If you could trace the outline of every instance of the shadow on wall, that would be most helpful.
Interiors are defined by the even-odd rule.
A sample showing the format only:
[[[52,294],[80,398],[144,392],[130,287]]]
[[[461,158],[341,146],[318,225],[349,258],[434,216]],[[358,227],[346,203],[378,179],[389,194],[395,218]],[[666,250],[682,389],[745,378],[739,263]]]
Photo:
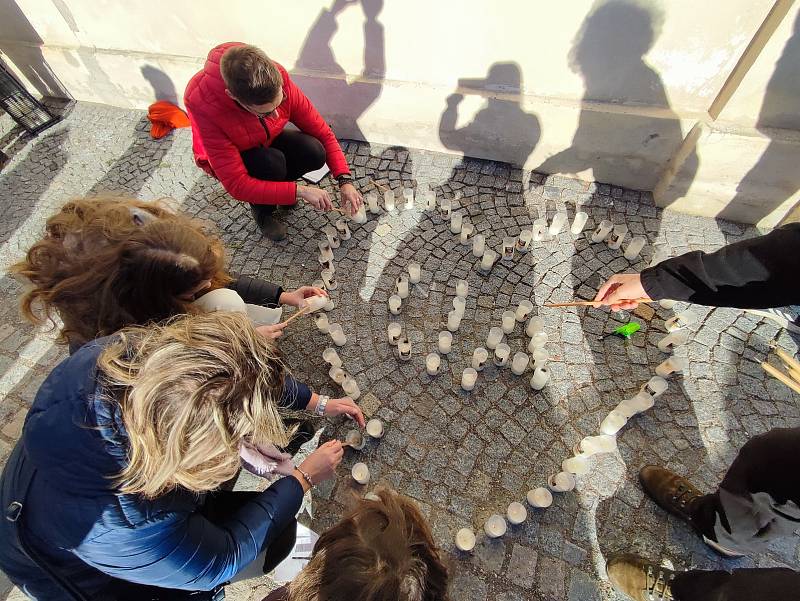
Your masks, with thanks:
[[[490,68],[485,79],[459,79],[458,90],[447,98],[447,106],[440,119],[439,128],[440,141],[447,148],[467,155],[507,162],[522,167],[538,142],[541,134],[539,121],[536,115],[524,111],[521,106],[522,88],[522,76],[519,64],[512,62],[494,63]],[[469,124],[459,129],[455,129],[459,105],[464,99],[463,93],[473,89],[475,94],[489,93],[498,95],[488,98],[486,106],[478,112]]]
[[[151,86],[154,92],[155,100],[165,100],[177,105],[178,103],[178,98],[175,86],[170,77],[165,73],[159,69],[150,65],[143,65],[140,70],[143,76]]]
[[[569,56],[570,68],[582,76],[585,84],[584,103],[599,103],[612,106],[608,109],[628,107],[650,107],[661,109],[661,116],[647,116],[599,110],[584,105],[571,147],[550,157],[535,170],[547,173],[576,173],[592,168],[594,180],[640,189],[653,190],[669,160],[680,147],[684,137],[678,117],[671,110],[666,91],[658,73],[643,59],[659,34],[663,16],[654,3],[634,0],[602,0],[596,2],[577,35]],[[683,190],[672,190],[667,202],[683,196],[697,169],[697,156],[692,152],[681,169],[686,175]]]
[[[383,0],[359,0],[366,19],[364,26],[364,65],[361,77],[371,80],[348,83],[345,78],[346,72],[336,61],[331,46],[331,42],[338,29],[336,18],[348,6],[355,4],[355,0],[335,0],[331,8],[322,10],[308,33],[296,62],[296,69],[321,71],[338,77],[321,79],[311,75],[293,74],[293,78],[307,94],[321,114],[329,121],[340,111],[346,111],[347,130],[339,133],[351,138],[366,141],[367,137],[358,125],[358,119],[380,96],[385,75],[385,47],[383,25],[376,19],[383,7]]]
[[[800,130],[800,13],[794,23],[794,33],[788,41],[768,83],[756,126],[759,131],[772,139],[758,161],[743,178],[737,187],[737,194],[716,218],[736,220],[741,217],[742,205],[747,206],[748,221],[755,223],[768,215],[800,189],[800,170],[796,169],[800,157],[797,152],[797,144],[789,144],[778,139],[782,130]]]
[[[69,94],[53,72],[44,58],[40,46],[44,43],[14,0],[0,0],[0,50],[24,77],[37,91],[43,97],[70,98]]]

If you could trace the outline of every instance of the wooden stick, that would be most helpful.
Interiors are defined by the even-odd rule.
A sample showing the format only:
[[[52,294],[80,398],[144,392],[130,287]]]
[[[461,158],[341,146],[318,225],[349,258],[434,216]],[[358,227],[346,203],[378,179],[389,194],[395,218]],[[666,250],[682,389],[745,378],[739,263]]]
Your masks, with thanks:
[[[785,351],[777,346],[772,346],[775,353],[783,363],[787,369],[791,377],[800,383],[800,363]]]
[[[766,372],[782,382],[800,395],[800,383],[796,382],[783,372],[766,362],[762,362],[761,365]]]
[[[601,301],[572,301],[574,302],[560,303],[545,303],[544,306],[553,308],[577,306],[589,306],[596,307],[608,304]],[[619,301],[619,303],[627,302],[648,303],[653,301],[650,299],[642,298]]]
[[[384,192],[389,191],[390,191],[390,189],[378,183],[372,179],[369,179],[370,183],[374,186],[384,191]]]
[[[309,313],[310,309],[307,305],[297,311],[287,319],[284,323],[284,327],[290,323],[295,319]]]

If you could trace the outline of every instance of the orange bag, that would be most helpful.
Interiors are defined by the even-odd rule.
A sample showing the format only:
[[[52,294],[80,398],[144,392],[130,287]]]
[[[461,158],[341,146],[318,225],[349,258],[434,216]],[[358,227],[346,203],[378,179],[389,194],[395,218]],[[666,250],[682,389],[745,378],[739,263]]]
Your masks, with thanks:
[[[155,139],[160,139],[174,129],[190,126],[190,122],[186,113],[176,105],[168,101],[161,100],[150,105],[148,112],[148,118],[151,123],[151,136]]]

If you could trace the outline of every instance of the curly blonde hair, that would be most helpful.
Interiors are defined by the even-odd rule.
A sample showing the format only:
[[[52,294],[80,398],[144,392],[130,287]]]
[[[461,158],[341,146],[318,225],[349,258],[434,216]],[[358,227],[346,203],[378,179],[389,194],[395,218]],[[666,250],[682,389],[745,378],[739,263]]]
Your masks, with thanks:
[[[118,403],[129,440],[128,464],[118,477],[121,492],[155,498],[179,486],[198,493],[213,490],[236,475],[240,465],[238,450],[242,440],[286,446],[290,437],[282,419],[280,402],[286,370],[272,342],[258,333],[244,314],[215,312],[175,318],[159,325],[127,328],[118,333],[119,340],[105,348],[98,360],[98,367],[110,402]]]

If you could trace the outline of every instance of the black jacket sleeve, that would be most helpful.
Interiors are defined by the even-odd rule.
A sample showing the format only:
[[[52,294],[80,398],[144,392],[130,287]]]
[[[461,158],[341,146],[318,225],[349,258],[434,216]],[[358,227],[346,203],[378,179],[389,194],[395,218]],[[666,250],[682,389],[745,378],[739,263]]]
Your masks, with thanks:
[[[800,223],[793,223],[776,229],[768,234],[728,245],[713,253],[691,252],[662,262],[641,272],[641,280],[646,293],[655,300],[666,299],[681,300],[711,306],[743,308],[768,308],[800,304]]]
[[[278,307],[280,304],[279,300],[283,290],[281,286],[260,279],[247,276],[237,276],[227,287],[238,293],[246,303],[271,307]]]

